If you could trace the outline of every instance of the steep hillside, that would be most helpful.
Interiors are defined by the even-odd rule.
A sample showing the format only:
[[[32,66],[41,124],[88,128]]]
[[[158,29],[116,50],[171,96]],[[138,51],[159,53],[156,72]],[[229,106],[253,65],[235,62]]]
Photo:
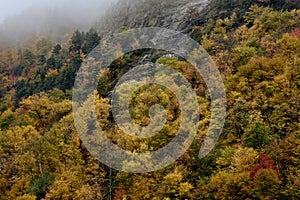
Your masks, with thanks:
[[[70,34],[70,40],[63,43],[57,43],[46,37],[40,37],[23,48],[4,48],[0,53],[0,200],[50,200],[54,199],[113,200],[144,200],[213,199],[219,200],[228,199],[287,199],[296,200],[300,199],[300,33],[300,12],[297,1],[287,0],[234,0],[230,1],[154,0],[121,0],[98,25],[100,33],[92,29],[86,32],[76,31]],[[162,50],[142,49],[129,52],[113,61],[103,73],[93,94],[84,103],[73,99],[74,83],[77,71],[85,61],[94,66],[98,66],[101,62],[87,58],[95,47],[107,47],[107,34],[123,31],[130,28],[144,26],[161,26],[184,32],[190,35],[208,52],[221,74],[226,90],[227,110],[224,128],[216,146],[206,157],[199,159],[199,150],[210,126],[212,106],[211,99],[206,85],[201,77],[191,65],[182,58]],[[178,134],[183,118],[181,107],[175,91],[157,84],[149,84],[137,89],[134,85],[124,84],[119,97],[112,95],[111,91],[124,74],[140,63],[147,63],[146,67],[160,66],[163,72],[173,69],[184,77],[191,86],[191,91],[195,93],[196,107],[187,102],[188,111],[199,114],[199,118],[188,121],[198,123],[194,140],[189,149],[175,162],[164,168],[154,172],[133,174],[115,170],[95,159],[86,148],[100,141],[94,128],[97,123],[113,144],[134,154],[151,152],[161,149],[171,142]],[[125,102],[131,117],[137,126],[144,128],[150,124],[154,114],[163,124],[157,135],[149,138],[137,138],[134,131],[122,131],[115,118],[112,103],[116,100],[123,101],[130,90],[134,90],[129,102]],[[95,114],[88,109],[82,109],[77,120],[92,119],[80,122],[80,127],[74,123],[73,105],[89,105],[89,100],[95,103]],[[120,168],[141,169],[153,163],[143,163],[133,160],[118,163]],[[105,55],[118,55],[122,45],[117,44],[107,51]],[[140,78],[149,72],[138,69],[130,71],[129,76],[136,75]],[[87,137],[91,138],[91,143],[85,146],[84,141],[78,130],[85,131]],[[171,74],[179,87],[186,85],[177,74]],[[99,155],[106,158],[117,155],[110,151]],[[159,81],[169,80],[170,74],[163,73]],[[132,45],[139,45],[146,38],[135,39]],[[154,104],[159,104],[166,110],[152,109]],[[167,161],[173,155],[174,151],[164,154]],[[185,131],[191,128],[189,123],[182,127]],[[153,159],[151,155],[143,159],[147,161]],[[107,142],[98,145],[107,147]],[[117,48],[119,52],[113,52],[112,48]],[[183,96],[188,97],[187,92],[183,91]],[[83,88],[82,95],[89,88]],[[82,72],[89,74],[94,70]]]
[[[229,17],[234,13],[236,13],[237,17],[236,23],[239,24],[243,23],[243,17],[251,5],[256,4],[262,6],[269,6],[277,10],[286,9],[300,9],[300,4],[295,0],[283,0],[279,1],[275,0],[242,0],[236,1],[232,0],[228,1],[218,0],[173,0],[175,1],[167,0],[162,1],[160,0],[123,0],[118,2],[115,6],[108,10],[104,18],[99,21],[96,29],[102,34],[119,31],[130,28],[147,27],[163,27],[179,31],[185,33],[192,33],[192,26],[198,26],[206,24],[208,19],[217,19]]]

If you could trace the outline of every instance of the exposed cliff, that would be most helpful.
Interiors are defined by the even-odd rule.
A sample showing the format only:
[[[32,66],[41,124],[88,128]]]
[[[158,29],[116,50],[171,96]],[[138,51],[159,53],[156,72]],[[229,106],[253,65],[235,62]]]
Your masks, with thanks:
[[[190,32],[191,29],[195,20],[199,18],[198,14],[202,12],[209,4],[209,0],[172,0],[174,1],[166,0],[163,1],[159,0],[143,0],[139,1],[133,0],[124,0],[118,2],[107,14],[105,18],[104,18],[99,22],[98,27],[101,34],[106,33],[118,31],[124,29],[130,28],[145,27],[163,27],[171,29],[180,31],[186,33]]]

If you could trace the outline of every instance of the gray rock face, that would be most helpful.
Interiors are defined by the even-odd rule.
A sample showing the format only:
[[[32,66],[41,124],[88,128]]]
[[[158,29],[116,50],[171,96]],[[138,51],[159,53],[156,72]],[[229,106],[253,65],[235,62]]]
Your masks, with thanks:
[[[193,21],[193,13],[200,13],[208,4],[208,0],[194,0],[187,4],[174,10],[166,16],[157,22],[162,21],[161,26],[164,27],[183,32],[183,33],[187,33],[190,31]]]
[[[103,34],[111,33],[121,31],[125,29],[131,28],[152,27],[160,27],[167,28],[185,33],[190,33],[193,23],[194,16],[193,15],[201,13],[208,5],[210,0],[142,0],[120,0],[107,14],[106,16],[98,25],[100,33]]]

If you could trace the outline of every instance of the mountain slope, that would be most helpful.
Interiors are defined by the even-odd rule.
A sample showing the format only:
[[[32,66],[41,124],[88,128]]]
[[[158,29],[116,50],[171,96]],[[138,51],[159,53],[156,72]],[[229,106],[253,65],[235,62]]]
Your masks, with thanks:
[[[88,152],[75,127],[72,110],[72,96],[72,90],[77,71],[93,49],[100,44],[105,45],[105,35],[101,38],[97,32],[92,29],[86,33],[75,31],[67,43],[55,44],[48,39],[40,38],[27,48],[7,49],[0,54],[0,200],[80,199],[91,200],[99,199],[110,200],[120,200],[124,199],[141,200],[214,199],[218,200],[229,199],[287,199],[296,200],[300,199],[300,104],[300,9],[281,9],[277,7],[291,1],[282,1],[254,0],[210,1],[203,10],[202,4],[198,7],[198,1],[129,1],[128,5],[119,3],[115,14],[109,14],[102,26],[102,33],[109,33],[143,25],[152,26],[161,25],[191,34],[209,53],[222,75],[227,93],[227,112],[225,126],[217,144],[207,157],[199,159],[199,150],[209,127],[211,116],[211,100],[204,82],[189,63],[166,52],[144,49],[130,52],[114,61],[101,76],[94,96],[97,119],[83,122],[81,128],[87,132],[87,137],[93,137],[91,144],[99,139],[92,134],[97,121],[110,140],[121,148],[135,153],[152,152],[166,146],[178,133],[178,129],[182,121],[180,103],[173,91],[158,84],[145,85],[134,92],[128,104],[132,118],[136,124],[143,127],[149,125],[154,110],[150,109],[154,104],[162,104],[166,111],[167,121],[159,133],[151,138],[141,139],[121,130],[113,116],[110,91],[120,78],[129,70],[142,62],[151,62],[163,67],[168,66],[180,73],[190,82],[197,96],[199,110],[189,107],[199,113],[199,126],[193,144],[176,162],[165,168],[151,173],[133,174],[118,171],[103,165]],[[127,163],[132,168],[144,168],[143,164],[134,160]],[[127,94],[134,86],[125,84],[120,95]],[[149,72],[137,69],[126,75],[143,75]],[[89,109],[83,109],[80,117],[84,118],[93,115]],[[178,86],[183,83],[178,77],[174,77]],[[94,66],[99,66],[99,62],[88,59]],[[163,73],[162,80],[169,80]],[[111,155],[99,154],[105,158]],[[189,130],[189,126],[184,126],[185,130]],[[243,3],[242,7],[234,6]]]
[[[295,0],[241,0],[237,1],[233,0],[226,1],[214,0],[154,0],[120,0],[117,4],[109,9],[108,10],[104,18],[101,19],[96,27],[100,34],[104,35],[111,32],[115,32],[129,28],[148,27],[162,27],[167,28],[185,33],[192,33],[192,26],[202,26],[206,24],[209,19],[217,20],[217,19],[229,17],[234,13],[236,13],[237,17],[236,25],[242,24],[244,20],[243,18],[246,12],[248,12],[251,5],[256,4],[260,6],[269,6],[277,10],[286,9],[290,10],[293,9],[300,9],[300,4]]]

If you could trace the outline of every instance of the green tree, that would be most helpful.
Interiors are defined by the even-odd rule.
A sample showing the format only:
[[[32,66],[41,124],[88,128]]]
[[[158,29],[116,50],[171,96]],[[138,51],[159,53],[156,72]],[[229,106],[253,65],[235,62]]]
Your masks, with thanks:
[[[264,146],[269,144],[275,140],[277,139],[276,135],[272,134],[269,128],[266,126],[261,122],[255,122],[253,126],[249,127],[251,128],[247,130],[246,131],[244,136],[245,138],[243,142],[246,146],[251,147],[258,150],[262,149]]]
[[[47,193],[48,191],[49,193],[48,189],[49,185],[55,180],[55,175],[47,172],[45,172],[37,179],[33,181],[32,182],[30,188],[30,193],[36,196],[38,200],[43,199]]]

